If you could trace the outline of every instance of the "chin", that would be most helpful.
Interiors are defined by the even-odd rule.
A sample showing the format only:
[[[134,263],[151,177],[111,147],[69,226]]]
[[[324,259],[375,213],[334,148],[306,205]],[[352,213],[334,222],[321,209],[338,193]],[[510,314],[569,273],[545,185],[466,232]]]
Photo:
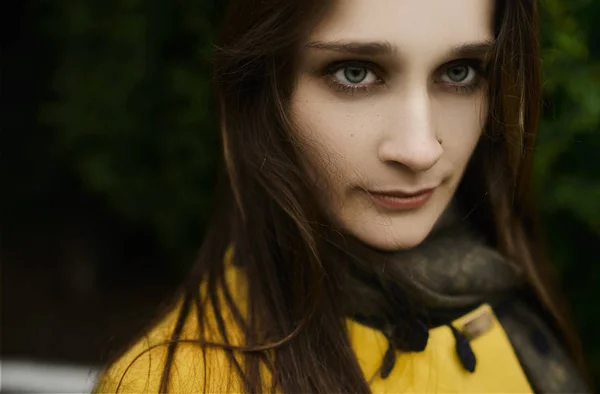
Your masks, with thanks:
[[[372,248],[384,251],[395,251],[411,249],[422,243],[427,237],[433,228],[434,222],[430,222],[426,220],[417,223],[413,220],[403,220],[403,218],[394,218],[386,224],[382,223],[380,224],[375,222],[363,225],[359,227],[346,229],[351,233],[359,240],[363,242]]]
[[[421,244],[429,236],[450,201],[439,197],[444,196],[436,192],[434,198],[418,209],[396,212],[386,212],[379,210],[371,204],[365,204],[364,200],[347,201],[346,205],[340,204],[341,209],[333,214],[334,219],[344,232],[350,234],[358,240],[374,249],[390,252],[411,249]]]

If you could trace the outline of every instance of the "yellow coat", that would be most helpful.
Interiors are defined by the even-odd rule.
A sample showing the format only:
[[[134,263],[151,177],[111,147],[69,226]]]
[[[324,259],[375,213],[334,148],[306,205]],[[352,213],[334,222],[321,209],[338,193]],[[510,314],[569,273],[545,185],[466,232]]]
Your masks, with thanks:
[[[414,353],[398,352],[396,363],[390,375],[383,380],[377,373],[388,346],[388,341],[382,333],[351,320],[347,321],[351,343],[365,376],[369,380],[374,377],[370,384],[373,393],[533,393],[502,327],[489,306],[485,305],[453,322],[454,327],[461,329],[485,320],[485,329],[471,340],[471,347],[477,358],[477,365],[474,373],[470,373],[464,369],[459,360],[455,348],[455,339],[449,327],[443,326],[431,329],[427,348],[422,352]],[[119,393],[157,393],[167,351],[167,346],[151,347],[169,339],[175,324],[179,307],[175,309],[131,348],[101,376],[96,389],[96,393],[115,393],[122,377]],[[229,366],[227,357],[222,350],[214,349],[203,351],[195,344],[178,344],[171,373],[169,393],[230,393],[241,392],[239,382]],[[182,339],[194,339],[198,329],[193,308],[183,330]],[[232,268],[227,274],[232,289],[239,289],[239,272]],[[208,321],[213,320],[210,310],[207,314]]]

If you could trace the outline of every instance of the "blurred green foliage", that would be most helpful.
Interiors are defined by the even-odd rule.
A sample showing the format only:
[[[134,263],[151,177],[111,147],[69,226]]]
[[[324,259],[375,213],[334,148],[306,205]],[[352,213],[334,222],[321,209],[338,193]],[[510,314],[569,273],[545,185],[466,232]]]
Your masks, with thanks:
[[[541,11],[541,38],[545,77],[544,91],[546,99],[536,153],[535,178],[539,204],[542,211],[553,260],[557,265],[588,355],[592,372],[598,384],[600,380],[600,339],[597,334],[600,318],[594,307],[600,296],[598,281],[600,277],[600,2],[596,0],[543,0]]]
[[[88,189],[106,196],[114,210],[130,218],[151,224],[157,231],[160,239],[171,252],[197,244],[198,229],[207,216],[218,150],[213,101],[210,92],[210,64],[211,43],[221,11],[215,2],[204,1],[182,2],[122,0],[106,2],[71,1],[56,7],[52,16],[46,19],[45,30],[54,38],[60,57],[52,84],[59,98],[47,103],[39,115],[55,132],[54,148],[60,156],[71,163]]]
[[[546,0],[542,9],[542,27],[543,57],[546,76],[544,90],[547,98],[546,115],[543,119],[536,158],[536,177],[544,210],[549,213],[559,209],[566,209],[589,226],[592,231],[600,236],[600,183],[597,179],[600,173],[600,160],[594,160],[600,146],[598,135],[600,123],[600,31],[600,4],[591,0]]]
[[[50,135],[41,156],[64,163],[76,173],[87,190],[105,197],[116,213],[154,228],[165,248],[176,261],[197,246],[208,211],[218,153],[215,111],[210,92],[209,53],[224,1],[175,2],[152,0],[112,0],[100,2],[66,0],[60,3],[36,2],[42,11],[39,23],[53,49],[52,97],[42,105],[37,118]],[[541,0],[541,34],[545,75],[544,116],[538,141],[535,175],[536,186],[552,252],[574,310],[595,376],[600,376],[600,339],[596,334],[600,319],[594,308],[600,294],[596,280],[600,273],[600,0]]]

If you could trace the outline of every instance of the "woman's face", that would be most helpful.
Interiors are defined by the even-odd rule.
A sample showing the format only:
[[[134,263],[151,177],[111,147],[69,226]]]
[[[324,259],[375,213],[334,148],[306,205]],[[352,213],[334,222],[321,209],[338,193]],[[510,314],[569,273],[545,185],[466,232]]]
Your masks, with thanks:
[[[312,33],[300,52],[297,67],[297,84],[291,102],[292,118],[302,143],[304,162],[322,202],[336,223],[346,231],[375,248],[390,250],[411,248],[423,241],[451,200],[481,134],[486,114],[485,80],[482,75],[493,38],[493,0],[344,0],[338,2]]]

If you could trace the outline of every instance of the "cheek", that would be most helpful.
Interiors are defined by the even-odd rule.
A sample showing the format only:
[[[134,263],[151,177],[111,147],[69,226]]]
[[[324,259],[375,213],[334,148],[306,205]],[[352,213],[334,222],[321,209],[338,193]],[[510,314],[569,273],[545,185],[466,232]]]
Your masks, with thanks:
[[[298,135],[302,138],[302,142],[311,146],[318,151],[331,151],[342,155],[346,152],[350,153],[361,148],[364,142],[364,137],[368,135],[367,131],[372,123],[367,113],[359,108],[353,108],[352,104],[336,102],[332,100],[318,100],[319,95],[313,94],[310,100],[299,100],[293,103],[293,121],[297,128]]]
[[[446,100],[441,100],[436,103],[435,113],[437,125],[438,135],[443,140],[445,159],[452,163],[457,170],[465,166],[471,155],[481,136],[485,122],[486,116],[486,101],[482,96],[472,98],[450,98]]]
[[[335,165],[345,156],[334,143],[336,136],[337,127],[332,127],[332,115],[314,100],[314,95],[300,84],[291,102],[291,120],[294,129],[293,133],[296,138],[296,149],[300,158],[303,172],[309,177],[312,184],[320,191],[319,195],[322,196],[326,190],[331,190],[331,182],[337,172]]]
[[[369,114],[359,108],[352,108],[356,104],[341,103],[324,90],[307,83],[298,87],[291,104],[291,116],[299,142],[301,156],[310,166],[313,177],[317,175],[321,178],[326,178],[330,184],[347,183],[352,174],[357,172],[364,166],[368,149],[366,149],[368,130],[372,128]]]

